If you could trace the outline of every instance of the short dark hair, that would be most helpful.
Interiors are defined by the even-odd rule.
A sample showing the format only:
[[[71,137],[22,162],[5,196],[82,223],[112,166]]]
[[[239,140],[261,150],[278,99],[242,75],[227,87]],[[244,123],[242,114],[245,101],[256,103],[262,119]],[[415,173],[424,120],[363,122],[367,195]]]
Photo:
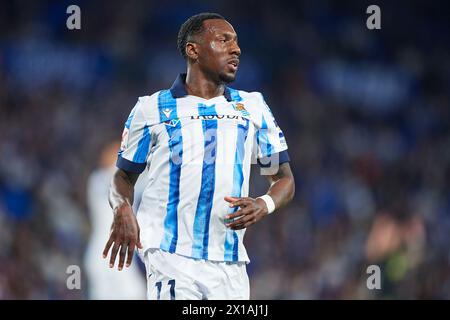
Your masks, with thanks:
[[[183,23],[179,31],[177,41],[177,46],[179,51],[184,58],[187,59],[186,51],[186,47],[187,41],[189,37],[202,32],[203,30],[203,21],[211,19],[220,19],[225,20],[225,18],[219,14],[215,13],[204,12],[190,17],[188,20]]]

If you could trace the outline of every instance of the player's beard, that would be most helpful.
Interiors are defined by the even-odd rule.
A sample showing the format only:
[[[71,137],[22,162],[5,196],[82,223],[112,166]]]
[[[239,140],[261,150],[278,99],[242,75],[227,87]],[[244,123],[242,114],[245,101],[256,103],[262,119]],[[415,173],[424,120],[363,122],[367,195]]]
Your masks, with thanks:
[[[229,73],[221,72],[223,73],[219,73],[219,77],[220,81],[226,84],[228,84],[234,81],[236,77],[236,73]]]

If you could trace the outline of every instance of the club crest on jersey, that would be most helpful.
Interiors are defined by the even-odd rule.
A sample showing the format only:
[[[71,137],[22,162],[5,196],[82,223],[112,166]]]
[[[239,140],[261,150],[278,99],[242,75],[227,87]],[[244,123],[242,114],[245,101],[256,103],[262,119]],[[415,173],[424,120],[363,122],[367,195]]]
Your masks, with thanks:
[[[180,119],[171,119],[173,120],[164,121],[164,124],[169,126],[174,127],[178,124],[179,120]]]
[[[242,112],[240,113],[244,116],[248,116],[250,115],[248,111],[245,108],[243,103],[242,103],[239,102],[234,105],[233,104],[233,108],[237,111]]]

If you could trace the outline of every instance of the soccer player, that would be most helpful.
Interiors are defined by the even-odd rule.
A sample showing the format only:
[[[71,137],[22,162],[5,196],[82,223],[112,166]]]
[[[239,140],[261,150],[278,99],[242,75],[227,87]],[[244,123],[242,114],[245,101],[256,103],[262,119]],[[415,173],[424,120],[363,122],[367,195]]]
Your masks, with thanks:
[[[235,30],[220,14],[202,13],[190,18],[181,26],[178,37],[178,49],[187,62],[187,73],[179,75],[170,89],[139,98],[126,121],[117,162],[117,170],[111,183],[109,200],[114,216],[110,237],[102,253],[105,259],[110,251],[110,267],[114,267],[116,258],[119,253],[118,270],[130,265],[136,247],[147,268],[147,298],[152,299],[249,299],[250,293],[246,265],[249,261],[243,242],[245,230],[269,214],[287,204],[294,196],[294,180],[290,169],[286,141],[261,93],[237,90],[226,86],[235,79],[241,53]],[[248,197],[250,167],[255,157],[263,168],[274,171],[268,176],[270,187],[266,194],[255,199]],[[138,175],[148,169],[148,180],[136,218],[132,210],[133,188]]]

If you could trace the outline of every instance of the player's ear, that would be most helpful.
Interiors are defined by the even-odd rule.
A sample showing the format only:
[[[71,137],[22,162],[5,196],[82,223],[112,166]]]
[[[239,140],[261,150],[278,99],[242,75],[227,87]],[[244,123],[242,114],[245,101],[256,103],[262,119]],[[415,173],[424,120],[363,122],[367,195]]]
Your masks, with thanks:
[[[189,59],[194,61],[198,59],[198,47],[196,43],[192,42],[187,42],[186,47],[186,54]]]

